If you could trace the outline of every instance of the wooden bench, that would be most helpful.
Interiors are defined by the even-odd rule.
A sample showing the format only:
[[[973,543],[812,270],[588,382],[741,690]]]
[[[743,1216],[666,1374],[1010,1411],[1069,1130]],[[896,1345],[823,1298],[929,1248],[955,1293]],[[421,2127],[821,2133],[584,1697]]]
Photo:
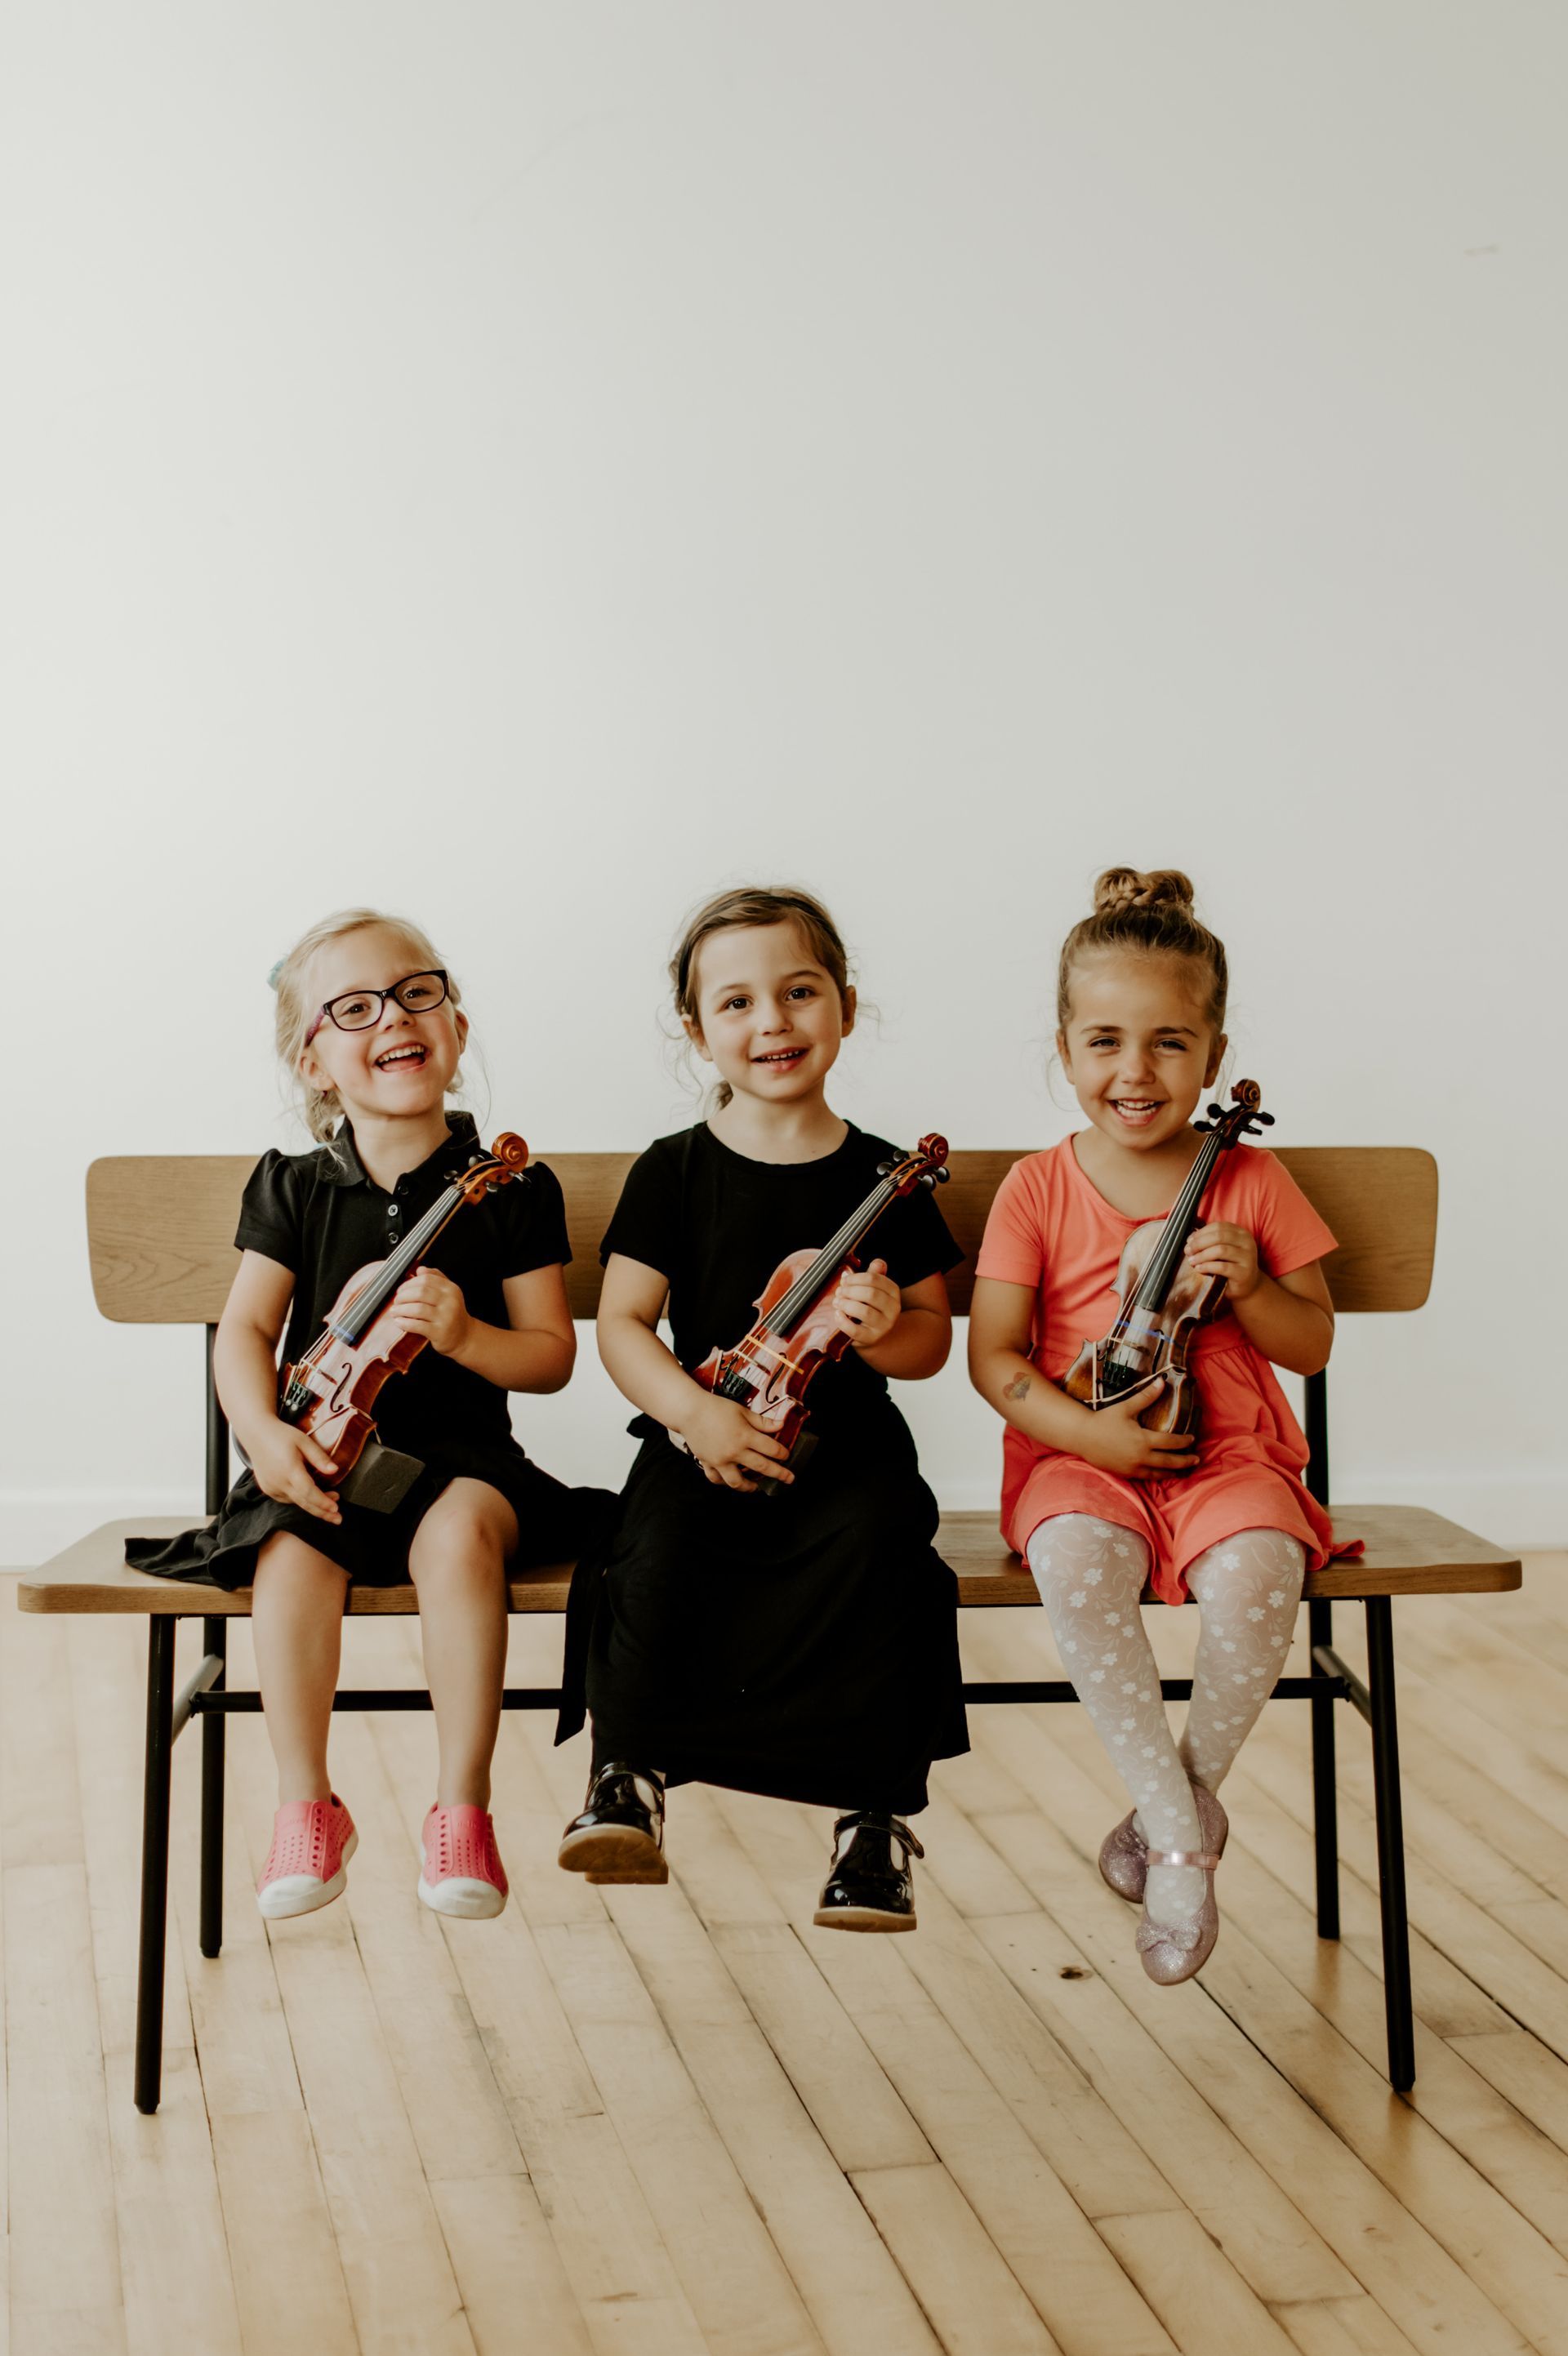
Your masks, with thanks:
[[[1364,1558],[1333,1564],[1307,1580],[1311,1674],[1278,1681],[1273,1698],[1305,1698],[1311,1707],[1318,1933],[1338,1936],[1334,1702],[1348,1699],[1371,1727],[1391,2083],[1407,2090],[1414,2073],[1391,1601],[1395,1595],[1507,1590],[1520,1584],[1518,1560],[1428,1511],[1380,1505],[1337,1513],[1337,1535],[1366,1541]],[[147,1618],[149,1636],[134,2099],[140,2111],[156,2110],[160,2083],[172,1744],[191,1718],[202,1720],[199,1945],[212,1958],[220,1948],[225,1715],[260,1708],[258,1695],[225,1685],[226,1620],[250,1612],[250,1594],[164,1580],[125,1568],[122,1546],[127,1533],[173,1534],[191,1518],[139,1518],[102,1526],[19,1583],[20,1609],[37,1612],[132,1612]],[[212,1339],[238,1258],[231,1241],[250,1157],[136,1157],[97,1161],[87,1173],[88,1229],[93,1287],[100,1312],[115,1322],[206,1326],[206,1504],[213,1512],[231,1483],[229,1432],[211,1382]],[[1341,1239],[1326,1272],[1338,1313],[1413,1310],[1427,1299],[1435,1235],[1436,1169],[1431,1156],[1415,1149],[1282,1149],[1283,1161]],[[599,1295],[598,1245],[632,1155],[543,1153],[565,1189],[574,1258],[567,1286],[575,1316],[592,1318]],[[956,1572],[963,1608],[1036,1606],[1032,1579],[1001,1542],[993,1512],[944,1514],[937,1544]],[[993,1194],[1016,1152],[959,1152],[940,1206],[972,1262]],[[1333,1648],[1332,1612],[1336,1601],[1361,1601],[1366,1612],[1369,1675],[1364,1684]],[[965,1685],[968,1703],[1056,1703],[1076,1698],[1067,1681],[1023,1679]],[[1328,1501],[1326,1381],[1319,1375],[1305,1387],[1310,1487]],[[513,1611],[562,1612],[572,1568],[564,1563],[512,1580]],[[177,1695],[174,1686],[175,1627],[185,1617],[203,1620],[203,1658]],[[350,1589],[348,1615],[413,1612],[412,1587]],[[338,1708],[428,1708],[424,1691],[343,1688]],[[556,1689],[508,1688],[506,1708],[555,1708]],[[973,1276],[968,1264],[949,1279],[956,1312],[967,1312]],[[1167,1679],[1166,1697],[1186,1698],[1190,1681]]]

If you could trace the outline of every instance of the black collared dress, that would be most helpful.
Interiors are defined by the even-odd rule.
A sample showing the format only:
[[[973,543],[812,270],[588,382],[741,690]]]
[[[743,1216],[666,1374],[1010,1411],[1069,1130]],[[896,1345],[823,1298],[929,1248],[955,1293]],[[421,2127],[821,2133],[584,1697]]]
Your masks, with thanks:
[[[581,1558],[572,1589],[561,1740],[593,1715],[595,1760],[660,1769],[671,1783],[694,1780],[838,1808],[875,1807],[908,1814],[925,1805],[930,1761],[967,1751],[952,1572],[932,1548],[939,1512],[885,1378],[852,1352],[818,1371],[808,1396],[818,1445],[792,1486],[771,1496],[714,1485],[651,1417],[630,1425],[641,1440],[607,1553]],[[802,1165],[761,1163],[734,1152],[704,1125],[656,1142],[631,1169],[603,1245],[667,1276],[673,1350],[687,1369],[750,1330],[766,1281],[787,1253],[824,1245],[868,1195],[894,1147],[853,1127],[835,1152]],[[859,1249],[863,1266],[880,1256],[902,1288],[954,1266],[962,1258],[930,1195],[923,1189],[891,1205]]]
[[[265,1496],[249,1470],[236,1483],[212,1523],[170,1540],[129,1538],[125,1560],[139,1569],[234,1590],[252,1584],[258,1548],[275,1530],[291,1530],[364,1584],[395,1584],[406,1580],[409,1549],[423,1515],[454,1478],[485,1481],[507,1498],[519,1520],[518,1567],[572,1558],[600,1540],[617,1503],[611,1491],[564,1485],[529,1460],[511,1432],[506,1393],[429,1347],[380,1392],[375,1413],[383,1442],[423,1461],[426,1468],[392,1514],[345,1503],[339,1526]],[[467,1115],[448,1115],[448,1141],[386,1193],[363,1170],[347,1121],[328,1143],[302,1156],[268,1151],[247,1182],[235,1241],[293,1271],[295,1281],[283,1356],[292,1362],[315,1340],[344,1283],[363,1266],[387,1257],[479,1148],[475,1123]],[[489,1324],[506,1325],[505,1279],[570,1258],[561,1188],[547,1164],[532,1163],[524,1177],[459,1210],[424,1257],[460,1288],[470,1313]]]

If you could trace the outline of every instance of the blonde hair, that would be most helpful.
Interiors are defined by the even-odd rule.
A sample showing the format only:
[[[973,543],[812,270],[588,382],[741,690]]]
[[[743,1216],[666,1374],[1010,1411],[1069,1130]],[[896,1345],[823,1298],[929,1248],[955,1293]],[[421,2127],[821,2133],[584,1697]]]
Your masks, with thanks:
[[[676,1012],[684,1023],[701,1031],[697,997],[697,958],[703,943],[716,933],[729,928],[769,926],[789,921],[796,925],[814,960],[827,972],[843,999],[853,984],[847,950],[832,916],[816,897],[800,887],[741,886],[714,894],[692,914],[684,926],[669,968]],[[715,1092],[716,1106],[721,1108],[732,1099],[728,1083],[720,1082]]]
[[[1228,991],[1228,968],[1224,945],[1194,916],[1194,885],[1179,870],[1145,873],[1122,867],[1105,870],[1095,883],[1092,913],[1073,927],[1062,946],[1058,976],[1058,1026],[1064,1031],[1070,1014],[1070,980],[1073,968],[1088,955],[1100,950],[1130,949],[1180,958],[1204,968],[1208,978],[1207,1015],[1217,1035],[1223,1032]]]
[[[271,978],[276,994],[275,1041],[279,1061],[295,1089],[295,1102],[311,1137],[323,1142],[331,1138],[344,1109],[336,1088],[318,1089],[303,1076],[299,1067],[306,1034],[319,1009],[306,994],[306,980],[315,954],[329,943],[366,928],[381,926],[402,937],[414,956],[416,969],[445,969],[442,958],[422,928],[406,918],[369,907],[339,911],[309,926],[274,969]],[[454,976],[447,972],[447,997],[454,1009],[461,1005],[461,991]],[[455,1073],[449,1089],[455,1093],[463,1083],[460,1070]]]

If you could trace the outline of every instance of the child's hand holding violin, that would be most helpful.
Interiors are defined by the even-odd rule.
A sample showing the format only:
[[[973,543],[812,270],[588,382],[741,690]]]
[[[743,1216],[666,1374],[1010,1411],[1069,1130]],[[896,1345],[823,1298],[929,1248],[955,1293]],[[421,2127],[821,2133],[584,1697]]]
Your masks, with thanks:
[[[431,1266],[420,1266],[398,1290],[391,1304],[391,1313],[403,1331],[419,1336],[440,1355],[458,1355],[470,1336],[473,1323],[459,1286]]]
[[[1231,1302],[1246,1301],[1257,1289],[1262,1276],[1255,1237],[1231,1223],[1217,1222],[1193,1231],[1185,1248],[1185,1259],[1202,1276],[1224,1279]]]
[[[887,1338],[899,1320],[903,1305],[900,1290],[887,1274],[886,1260],[875,1258],[867,1269],[842,1277],[832,1298],[835,1327],[848,1335],[853,1347],[862,1351],[875,1347]]]
[[[1145,1428],[1139,1420],[1165,1389],[1165,1376],[1157,1376],[1094,1413],[1079,1451],[1088,1462],[1132,1479],[1168,1478],[1192,1470],[1200,1461],[1191,1435],[1165,1433]]]
[[[782,1468],[787,1451],[768,1431],[762,1419],[736,1401],[704,1393],[700,1403],[685,1414],[680,1439],[700,1464],[709,1483],[745,1492],[754,1491],[758,1473],[791,1484],[795,1475]]]
[[[324,1521],[340,1525],[342,1518],[335,1486],[322,1486],[317,1473],[335,1484],[340,1471],[328,1450],[312,1437],[279,1419],[272,1419],[255,1433],[247,1450],[252,1473],[263,1493],[274,1501],[290,1504]]]

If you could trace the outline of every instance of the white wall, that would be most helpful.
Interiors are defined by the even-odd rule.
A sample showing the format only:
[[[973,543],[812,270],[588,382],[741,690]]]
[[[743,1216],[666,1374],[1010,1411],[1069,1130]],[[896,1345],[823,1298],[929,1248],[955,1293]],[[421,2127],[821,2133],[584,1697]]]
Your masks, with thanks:
[[[539,1147],[636,1145],[691,1117],[658,1044],[662,959],[682,909],[725,879],[803,877],[839,910],[884,1021],[846,1055],[840,1102],[866,1126],[1030,1148],[1072,1125],[1044,1079],[1054,948],[1107,862],[1185,865],[1232,952],[1237,1066],[1263,1081],[1283,1141],[1427,1142],[1444,1171],[1437,1282],[1418,1316],[1348,1323],[1336,1358],[1338,1491],[1431,1501],[1512,1542],[1563,1541],[1568,1494],[1551,1344],[1564,1325],[1562,719],[1565,165],[1559,120],[1568,18],[1515,0],[1081,6],[1074,0],[354,5],[95,6],[16,0],[3,69],[5,591],[8,1068],[0,1559],[26,1559],[100,1515],[197,1503],[199,1340],[98,1322],[84,1263],[81,1173],[103,1151],[248,1150],[291,1141],[269,1061],[267,969],[306,920],[350,899],[416,912],[462,974],[488,1057],[495,1114]],[[956,1371],[911,1400],[929,1467],[951,1503],[994,1493],[996,1431]],[[519,1418],[545,1462],[587,1478],[625,1462],[619,1406],[592,1364],[570,1393]]]

